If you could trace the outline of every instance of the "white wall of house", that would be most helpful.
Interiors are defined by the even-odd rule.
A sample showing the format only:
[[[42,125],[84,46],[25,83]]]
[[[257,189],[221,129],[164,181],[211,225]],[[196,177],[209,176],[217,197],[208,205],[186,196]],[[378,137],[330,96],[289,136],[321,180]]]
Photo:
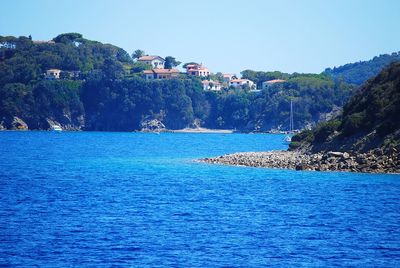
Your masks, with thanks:
[[[218,84],[214,85],[214,86],[209,89],[213,91],[218,91],[222,90],[222,86],[219,84]]]
[[[222,85],[220,83],[213,81],[203,81],[203,90],[208,91],[220,91],[222,89]]]
[[[165,61],[163,59],[159,58],[155,58],[152,60],[138,60],[138,61],[152,66],[153,70],[155,68],[159,69],[163,69],[164,67],[164,65]]]
[[[162,69],[164,68],[164,61],[159,59],[155,59],[151,61],[151,66],[152,64],[153,68],[157,68]]]
[[[46,71],[46,79],[60,79],[60,76],[61,70],[57,69],[50,69]]]
[[[230,86],[232,86],[236,88],[243,87],[241,86],[247,85],[251,88],[255,88],[255,85],[253,81],[245,79],[242,79],[238,81],[236,80],[231,80],[230,82]]]

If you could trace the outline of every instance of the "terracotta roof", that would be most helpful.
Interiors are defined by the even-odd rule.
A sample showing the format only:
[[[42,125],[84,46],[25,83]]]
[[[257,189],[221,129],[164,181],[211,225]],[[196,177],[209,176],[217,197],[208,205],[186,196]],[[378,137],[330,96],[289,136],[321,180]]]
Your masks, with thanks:
[[[185,68],[190,68],[200,66],[197,64],[188,64],[188,66],[187,64]]]
[[[154,55],[145,55],[147,56],[143,56],[138,59],[138,61],[151,61],[158,58],[158,59],[165,60],[162,57]]]
[[[179,70],[177,69],[159,69],[161,68],[158,69],[146,70],[142,73],[147,74],[154,74],[152,73],[159,74],[175,74],[179,73]]]
[[[210,80],[212,81],[207,80],[203,80],[202,83],[205,85],[209,85],[211,83],[215,86],[220,85],[222,84],[217,81]]]
[[[200,68],[189,68],[186,70],[190,72],[191,71],[209,71],[209,69],[204,67]]]
[[[238,82],[248,82],[246,81],[251,82],[253,82],[251,80],[245,79],[234,79],[230,81],[231,83]]]
[[[208,68],[207,68],[200,64],[188,64],[185,68],[189,71],[209,71]]]
[[[278,79],[274,79],[272,80],[266,81],[264,82],[268,84],[281,83],[286,82],[286,80]]]

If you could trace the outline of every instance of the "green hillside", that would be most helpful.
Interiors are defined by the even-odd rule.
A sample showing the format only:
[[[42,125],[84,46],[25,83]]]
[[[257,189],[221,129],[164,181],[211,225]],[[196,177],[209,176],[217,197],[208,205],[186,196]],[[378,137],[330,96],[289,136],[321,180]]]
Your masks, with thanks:
[[[389,54],[385,54],[377,56],[372,59],[368,61],[361,61],[359,62],[346,64],[342,66],[332,68],[328,68],[323,72],[336,80],[342,80],[345,82],[350,84],[361,85],[369,79],[376,76],[380,71],[388,65],[393,62],[400,62],[400,52]]]
[[[304,131],[293,137],[292,149],[304,149],[314,151],[327,151],[332,150],[364,152],[372,149],[379,148],[386,150],[393,148],[399,147],[400,139],[400,63],[393,63],[378,74],[379,75],[365,83],[355,94],[344,107],[342,116],[334,120],[320,124],[311,131]]]
[[[239,131],[266,131],[277,128],[286,130],[288,126],[290,101],[294,102],[295,127],[300,129],[324,119],[326,114],[343,105],[351,95],[354,87],[323,74],[285,74],[278,72],[257,72],[249,70],[243,71],[243,77],[254,80],[259,86],[266,80],[282,78],[287,81],[253,93],[247,88],[235,89],[231,88],[218,92],[207,92],[203,90],[200,78],[187,75],[183,73],[173,79],[153,81],[145,80],[141,72],[148,67],[134,61],[126,51],[116,46],[86,39],[80,33],[67,33],[59,35],[50,41],[33,41],[31,37],[0,36],[0,128],[10,129],[15,128],[14,120],[23,120],[29,129],[49,129],[49,121],[57,122],[67,129],[101,130],[106,131],[131,131],[140,129],[142,121],[153,118],[159,120],[169,129],[185,128],[199,121],[203,127],[235,129]],[[60,79],[50,80],[46,79],[47,69],[61,69]]]

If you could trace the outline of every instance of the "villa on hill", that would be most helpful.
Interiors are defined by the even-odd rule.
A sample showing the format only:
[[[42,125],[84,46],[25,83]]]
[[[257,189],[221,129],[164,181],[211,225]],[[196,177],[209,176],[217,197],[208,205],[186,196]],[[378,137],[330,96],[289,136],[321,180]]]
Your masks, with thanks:
[[[217,81],[209,80],[202,80],[203,88],[206,91],[218,91],[222,90],[222,84]]]
[[[229,84],[230,81],[234,79],[238,79],[238,77],[234,74],[223,74],[223,79],[224,83]]]
[[[210,71],[205,67],[201,64],[188,64],[186,67],[186,71],[188,75],[198,76],[201,77],[206,77],[210,75]]]
[[[178,76],[180,72],[179,71],[178,69],[169,69],[157,68],[153,68],[155,69],[147,70],[146,70],[143,72],[146,79],[146,80],[165,79],[170,79]]]
[[[139,57],[137,61],[140,62],[150,65],[154,68],[163,69],[164,67],[165,61],[162,57],[158,56],[152,56],[147,55],[145,56]]]
[[[60,79],[60,75],[62,71],[59,69],[49,69],[46,71],[45,78],[48,80],[55,80]]]
[[[246,79],[232,79],[229,83],[229,85],[234,87],[237,88],[244,88],[242,87],[247,86],[251,89],[254,89],[255,87],[255,85],[253,81]]]
[[[286,80],[280,79],[272,79],[274,80],[270,80],[262,82],[262,89],[265,89],[275,85],[278,84],[286,82]]]
[[[13,49],[17,48],[16,47],[16,44],[12,42],[4,41],[6,42],[0,42],[0,48]]]
[[[223,87],[228,88],[230,84],[230,81],[234,79],[238,79],[238,77],[234,74],[223,74]]]
[[[59,80],[57,79],[77,80],[82,79],[81,71],[68,71],[52,68],[54,69],[48,69],[44,75],[44,78],[47,80]]]

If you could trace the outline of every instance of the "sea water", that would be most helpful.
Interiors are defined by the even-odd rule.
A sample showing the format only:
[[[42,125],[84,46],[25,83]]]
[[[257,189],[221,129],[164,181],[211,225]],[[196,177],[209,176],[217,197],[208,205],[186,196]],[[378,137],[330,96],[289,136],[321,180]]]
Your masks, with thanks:
[[[303,266],[317,266],[400,267],[400,175],[365,174],[334,172],[314,172],[215,165],[196,163],[195,159],[235,152],[287,149],[282,143],[283,135],[249,134],[201,134],[163,133],[159,134],[90,132],[0,132],[0,266],[75,267],[103,267],[118,266],[141,267],[256,267],[269,265],[298,267]]]

